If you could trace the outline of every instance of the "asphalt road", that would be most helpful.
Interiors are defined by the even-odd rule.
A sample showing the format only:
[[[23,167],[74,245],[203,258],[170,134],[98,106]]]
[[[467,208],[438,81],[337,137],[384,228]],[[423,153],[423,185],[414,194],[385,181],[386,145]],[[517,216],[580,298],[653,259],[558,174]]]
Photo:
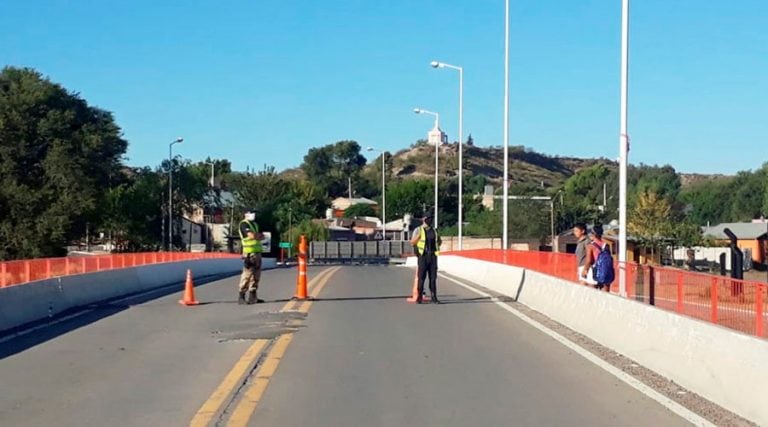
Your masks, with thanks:
[[[687,424],[683,419],[489,301],[443,279],[440,285],[442,305],[415,305],[406,303],[414,270],[401,267],[368,266],[364,267],[317,267],[309,270],[318,299],[311,304],[287,303],[294,291],[296,270],[265,271],[260,296],[269,302],[258,306],[235,305],[235,277],[197,286],[196,293],[203,305],[189,308],[178,305],[181,285],[169,295],[154,295],[97,307],[85,314],[0,343],[0,425],[49,426],[115,425],[120,426],[246,425],[259,426],[572,426],[667,426]],[[200,418],[206,407],[212,412]]]

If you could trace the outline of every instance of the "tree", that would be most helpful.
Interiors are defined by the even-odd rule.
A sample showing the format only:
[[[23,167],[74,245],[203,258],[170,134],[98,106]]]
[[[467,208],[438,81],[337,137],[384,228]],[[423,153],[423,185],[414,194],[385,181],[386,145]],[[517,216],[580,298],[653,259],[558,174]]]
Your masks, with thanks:
[[[670,219],[671,211],[671,207],[667,199],[660,197],[657,193],[647,190],[639,194],[636,204],[629,216],[629,223],[627,229],[628,233],[638,239],[638,243],[642,246],[654,249],[658,249],[664,240],[670,239],[672,234],[672,225]]]
[[[387,205],[388,215],[392,218],[402,217],[406,214],[421,215],[425,209],[432,207],[434,203],[434,185],[432,180],[424,179],[410,179],[391,183],[393,184],[387,186]]]
[[[646,192],[652,192],[663,198],[672,201],[676,200],[681,188],[681,183],[680,178],[673,167],[668,165],[662,166],[651,166],[640,164],[642,165],[630,167],[628,171],[629,196],[630,202],[633,205],[638,196]]]
[[[731,190],[732,200],[730,218],[733,221],[749,221],[753,219],[758,218],[765,212],[763,209],[763,197],[760,197],[766,192],[766,174],[762,169],[755,172],[748,171],[739,172],[733,181]]]
[[[568,179],[561,190],[562,194],[562,203],[558,202],[559,208],[557,212],[557,230],[563,230],[571,228],[575,223],[582,222],[604,223],[618,217],[618,198],[614,196],[618,194],[618,170],[603,164],[599,164],[580,170]],[[604,200],[604,186],[607,206],[603,206]],[[559,192],[553,192],[552,197],[557,196]]]
[[[347,193],[349,178],[356,182],[363,167],[366,163],[366,159],[360,153],[361,147],[356,141],[346,140],[330,145],[310,149],[305,157],[301,168],[306,174],[309,180],[313,182],[326,192],[331,197],[337,197]]]
[[[91,106],[82,98],[32,70],[6,67],[0,73],[0,222],[0,259],[26,258],[65,255],[65,245],[73,239],[83,235],[87,224],[98,220],[97,213],[99,204],[106,199],[111,180],[121,169],[121,158],[128,147],[111,113]]]
[[[167,188],[161,174],[148,168],[138,168],[125,175],[125,182],[113,187],[108,190],[102,212],[100,229],[107,236],[116,243],[116,249],[121,252],[128,251],[153,250],[157,248],[162,237],[161,232],[162,222],[167,211],[161,207],[166,206]]]
[[[347,208],[344,212],[344,217],[348,218],[363,217],[367,216],[371,217],[376,216],[376,213],[372,206],[367,204],[354,204]]]
[[[300,223],[289,230],[284,231],[281,235],[281,241],[292,242],[294,248],[298,248],[300,240],[300,236],[303,235],[306,237],[308,243],[312,241],[326,241],[329,236],[329,232],[327,228],[321,224],[318,224],[310,220],[305,220]]]
[[[709,180],[692,184],[681,191],[679,199],[687,208],[687,216],[692,223],[699,225],[706,225],[707,223],[716,224],[730,220],[731,208],[733,202],[732,183],[733,179],[728,178],[724,179],[719,179]]]

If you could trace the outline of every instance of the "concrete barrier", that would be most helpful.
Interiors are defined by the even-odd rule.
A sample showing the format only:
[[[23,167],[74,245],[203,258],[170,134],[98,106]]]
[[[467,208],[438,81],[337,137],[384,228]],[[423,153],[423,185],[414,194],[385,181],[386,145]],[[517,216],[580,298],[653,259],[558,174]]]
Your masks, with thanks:
[[[440,270],[516,299],[521,303],[630,358],[688,389],[760,425],[768,425],[768,407],[764,401],[764,393],[768,378],[768,342],[709,323],[680,315],[539,273],[516,267],[455,256],[440,257]]]
[[[103,271],[93,273],[65,276],[18,285],[0,288],[0,332],[15,328],[56,315],[68,310],[135,293],[184,282],[186,271],[190,269],[196,278],[230,273],[235,274],[242,270],[242,261],[238,258],[217,258],[163,263]],[[263,269],[271,269],[276,267],[276,259],[266,257],[263,262]]]

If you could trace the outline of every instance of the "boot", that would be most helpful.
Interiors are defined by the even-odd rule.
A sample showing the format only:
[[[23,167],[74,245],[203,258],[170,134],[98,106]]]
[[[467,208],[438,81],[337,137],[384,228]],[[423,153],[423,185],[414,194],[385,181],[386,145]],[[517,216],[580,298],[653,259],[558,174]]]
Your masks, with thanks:
[[[257,291],[253,290],[251,292],[250,290],[248,297],[247,304],[257,304],[265,302],[263,301],[265,300],[258,299],[257,296]]]
[[[245,293],[246,292],[242,291],[240,292],[239,293],[238,300],[238,304],[241,305],[246,304]]]

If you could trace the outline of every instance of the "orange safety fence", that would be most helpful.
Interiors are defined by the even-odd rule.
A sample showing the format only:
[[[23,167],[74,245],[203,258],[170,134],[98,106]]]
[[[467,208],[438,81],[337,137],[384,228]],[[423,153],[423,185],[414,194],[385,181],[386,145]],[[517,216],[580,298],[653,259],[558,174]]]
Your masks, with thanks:
[[[149,252],[147,253],[136,253],[114,254],[74,257],[48,258],[8,261],[0,262],[0,287],[4,287],[57,277],[152,264],[168,262],[207,259],[240,257],[236,254],[220,253],[161,252]]]
[[[765,337],[766,314],[768,314],[768,284],[759,282],[734,279],[727,277],[685,271],[673,268],[625,263],[627,298],[663,309],[710,322],[742,332],[760,337]],[[449,253],[459,256],[520,267],[563,279],[577,284],[577,265],[575,255],[562,253],[505,250],[497,249],[480,249]],[[619,286],[620,265],[616,262],[616,279],[611,287],[611,292],[618,294]]]

